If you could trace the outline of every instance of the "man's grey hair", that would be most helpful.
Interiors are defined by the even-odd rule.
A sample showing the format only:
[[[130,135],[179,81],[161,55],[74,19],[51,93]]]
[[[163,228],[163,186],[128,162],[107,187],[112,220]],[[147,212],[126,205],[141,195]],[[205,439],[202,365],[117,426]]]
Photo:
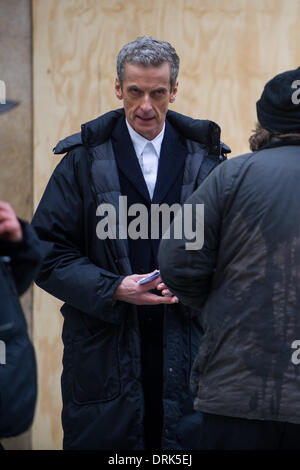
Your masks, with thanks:
[[[117,57],[117,75],[122,88],[124,79],[125,67],[126,63],[141,65],[145,67],[154,66],[159,66],[166,62],[170,64],[170,88],[172,90],[176,82],[179,68],[179,58],[174,48],[167,42],[158,40],[152,37],[146,37],[145,36],[137,38],[137,39],[126,44],[120,51]]]

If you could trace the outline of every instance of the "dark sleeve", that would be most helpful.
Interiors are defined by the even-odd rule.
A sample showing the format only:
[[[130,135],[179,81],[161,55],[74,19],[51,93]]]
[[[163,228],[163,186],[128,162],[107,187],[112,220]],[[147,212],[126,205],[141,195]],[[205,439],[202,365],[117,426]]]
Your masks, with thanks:
[[[80,310],[99,319],[118,324],[121,320],[121,314],[118,302],[114,304],[113,295],[115,290],[124,277],[105,270],[91,262],[89,258],[83,254],[84,220],[84,208],[78,178],[78,171],[75,166],[74,154],[70,151],[56,168],[50,179],[33,219],[32,223],[38,234],[43,246],[44,260],[40,274],[37,279],[37,285],[55,297]]]
[[[23,237],[21,242],[9,242],[1,241],[0,246],[0,256],[9,257],[10,259],[10,266],[17,290],[18,294],[21,295],[28,289],[32,281],[34,281],[38,274],[42,259],[42,251],[40,242],[34,230],[30,225],[20,219],[19,221],[21,225]]]
[[[163,281],[182,303],[196,310],[201,310],[209,293],[212,276],[215,270],[218,254],[219,237],[221,222],[222,200],[223,190],[222,185],[224,163],[216,168],[212,172],[192,195],[187,200],[183,206],[183,215],[177,214],[172,224],[170,239],[165,239],[161,241],[159,252],[159,267]],[[176,239],[174,235],[174,228],[178,216],[182,222],[182,235]],[[192,231],[196,234],[195,241],[191,240]],[[204,205],[204,218],[202,214],[200,205]]]

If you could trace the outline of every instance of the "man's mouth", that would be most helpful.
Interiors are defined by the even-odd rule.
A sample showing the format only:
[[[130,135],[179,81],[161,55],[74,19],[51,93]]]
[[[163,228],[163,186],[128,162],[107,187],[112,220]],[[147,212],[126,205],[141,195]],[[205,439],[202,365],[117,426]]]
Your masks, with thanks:
[[[137,118],[142,121],[144,122],[148,122],[153,120],[154,119],[155,119],[154,115],[153,117],[145,117],[137,115]]]

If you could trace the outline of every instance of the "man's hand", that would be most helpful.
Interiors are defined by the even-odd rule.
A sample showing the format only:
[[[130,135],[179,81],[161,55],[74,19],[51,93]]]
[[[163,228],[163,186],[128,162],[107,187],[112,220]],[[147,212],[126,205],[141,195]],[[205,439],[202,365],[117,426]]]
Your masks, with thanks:
[[[171,297],[173,296],[175,297],[165,284],[162,281],[156,288],[157,290],[162,291],[162,295],[167,297]]]
[[[0,201],[0,240],[11,242],[20,242],[22,239],[22,229],[13,209],[8,202]]]
[[[178,303],[178,298],[170,293],[161,279],[160,276],[148,283],[139,285],[138,281],[153,273],[149,273],[147,274],[139,275],[135,274],[125,277],[116,290],[114,296],[114,300],[118,300],[137,305],[147,305],[170,304]],[[159,290],[163,290],[163,296],[154,294],[150,291],[159,287],[162,286]]]

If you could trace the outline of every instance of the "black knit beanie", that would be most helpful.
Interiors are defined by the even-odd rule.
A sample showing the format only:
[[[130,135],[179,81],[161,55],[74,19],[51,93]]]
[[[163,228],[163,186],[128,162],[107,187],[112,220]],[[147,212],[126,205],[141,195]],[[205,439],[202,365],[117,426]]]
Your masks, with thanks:
[[[276,76],[266,84],[260,99],[256,102],[258,120],[262,127],[272,132],[279,133],[300,133],[300,66],[297,69],[284,72]]]

